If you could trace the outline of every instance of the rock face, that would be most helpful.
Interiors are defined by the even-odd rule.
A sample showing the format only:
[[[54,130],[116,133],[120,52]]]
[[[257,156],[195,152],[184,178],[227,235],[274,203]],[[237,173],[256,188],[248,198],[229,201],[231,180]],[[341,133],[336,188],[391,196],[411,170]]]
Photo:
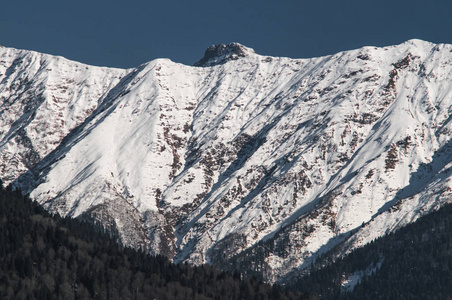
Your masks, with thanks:
[[[194,64],[196,66],[204,66],[202,67],[212,66],[216,65],[223,64],[231,60],[236,60],[242,57],[246,57],[249,51],[255,52],[251,49],[243,46],[237,43],[231,43],[227,45],[222,44],[210,46],[205,52],[204,56],[201,60]]]
[[[212,46],[195,68],[159,59],[129,70],[93,67],[38,53],[7,48],[0,48],[0,175],[4,181],[20,188],[50,211],[102,223],[125,244],[170,256],[177,262],[208,263],[258,276],[270,282],[282,281],[309,266],[313,259],[333,249],[330,255],[339,256],[411,221],[451,200],[452,116],[452,46],[412,40],[400,45],[382,48],[369,47],[314,59],[294,59],[262,56],[239,44]]]

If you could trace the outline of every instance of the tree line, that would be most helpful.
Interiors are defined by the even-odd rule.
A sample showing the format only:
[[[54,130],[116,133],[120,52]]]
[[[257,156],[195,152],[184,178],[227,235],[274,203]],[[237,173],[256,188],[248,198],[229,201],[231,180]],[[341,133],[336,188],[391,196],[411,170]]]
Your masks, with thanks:
[[[306,293],[285,291],[278,286],[273,286],[251,278],[244,278],[237,272],[222,272],[208,265],[194,267],[183,264],[173,264],[165,256],[151,256],[143,251],[133,249],[120,245],[102,230],[95,230],[92,224],[75,219],[51,215],[38,204],[20,192],[1,186],[0,191],[0,299],[194,299],[315,299]]]

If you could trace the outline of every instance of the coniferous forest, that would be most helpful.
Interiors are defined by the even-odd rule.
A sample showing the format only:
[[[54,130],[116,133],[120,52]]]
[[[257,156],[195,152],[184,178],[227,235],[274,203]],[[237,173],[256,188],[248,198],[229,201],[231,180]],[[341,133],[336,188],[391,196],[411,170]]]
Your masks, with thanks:
[[[333,263],[320,260],[317,266],[313,265],[312,270],[308,276],[301,277],[287,286],[290,290],[309,291],[318,295],[323,299],[452,299],[452,204],[447,204],[438,210],[422,217],[415,222],[376,240],[362,248],[357,249],[343,259],[338,260]],[[353,289],[344,289],[344,284],[350,275],[359,275],[359,279]]]
[[[268,285],[253,279],[241,279],[240,273],[225,273],[206,265],[193,267],[184,264],[174,265],[166,258],[162,256],[153,257],[141,252],[120,245],[103,232],[94,230],[92,225],[78,220],[51,215],[39,205],[17,191],[0,188],[0,299],[180,299],[315,299],[299,292],[282,291],[280,287]]]

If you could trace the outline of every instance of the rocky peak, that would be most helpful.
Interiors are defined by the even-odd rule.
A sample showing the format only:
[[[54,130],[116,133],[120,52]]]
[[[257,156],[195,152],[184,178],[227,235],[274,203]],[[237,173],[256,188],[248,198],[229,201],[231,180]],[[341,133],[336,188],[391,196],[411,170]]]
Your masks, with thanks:
[[[238,43],[231,43],[227,45],[220,43],[221,44],[211,46],[206,49],[204,57],[193,65],[198,66],[211,66],[216,65],[223,64],[231,60],[236,60],[242,57],[246,57],[250,53],[255,53],[253,49],[244,46]]]

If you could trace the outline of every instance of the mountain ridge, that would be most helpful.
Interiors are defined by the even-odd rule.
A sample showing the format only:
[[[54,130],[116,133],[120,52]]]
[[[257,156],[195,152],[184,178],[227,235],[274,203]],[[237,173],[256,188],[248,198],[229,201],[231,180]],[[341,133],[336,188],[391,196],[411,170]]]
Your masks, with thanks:
[[[117,231],[123,243],[158,254],[164,253],[178,262],[209,263],[220,266],[233,265],[245,273],[262,274],[266,281],[275,282],[291,271],[305,268],[320,254],[340,246],[345,253],[405,224],[449,201],[449,158],[451,85],[452,46],[415,40],[410,40],[400,45],[380,48],[368,47],[310,59],[296,59],[262,56],[239,44],[219,45],[206,51],[204,66],[185,66],[162,58],[128,70],[92,67],[63,59],[20,50],[2,49],[0,60],[1,138],[1,176],[23,190],[50,211],[100,222],[113,231]]]

